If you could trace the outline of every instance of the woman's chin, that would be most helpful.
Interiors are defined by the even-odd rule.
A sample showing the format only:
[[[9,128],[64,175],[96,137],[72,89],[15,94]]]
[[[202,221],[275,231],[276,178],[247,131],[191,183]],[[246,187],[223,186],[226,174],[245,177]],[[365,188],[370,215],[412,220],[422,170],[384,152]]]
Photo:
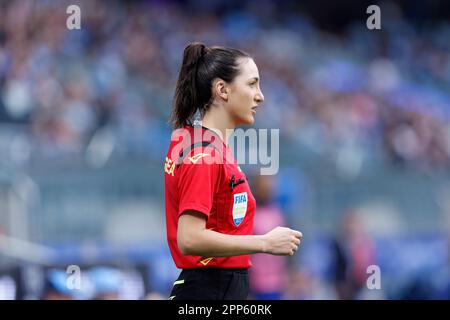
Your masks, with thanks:
[[[236,125],[252,125],[255,121],[253,114],[248,116],[244,118],[244,117],[239,118],[236,122]]]
[[[243,119],[244,125],[252,125],[255,121],[255,120],[253,115],[249,115],[247,118]]]

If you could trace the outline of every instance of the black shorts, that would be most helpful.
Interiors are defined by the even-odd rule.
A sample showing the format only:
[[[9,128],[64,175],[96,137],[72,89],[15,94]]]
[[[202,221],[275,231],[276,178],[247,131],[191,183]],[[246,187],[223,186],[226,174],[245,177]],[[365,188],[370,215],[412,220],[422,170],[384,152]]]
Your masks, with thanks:
[[[172,300],[243,300],[247,299],[249,288],[248,269],[230,269],[208,268],[198,268],[196,269],[183,269],[178,278],[174,283],[169,299]]]

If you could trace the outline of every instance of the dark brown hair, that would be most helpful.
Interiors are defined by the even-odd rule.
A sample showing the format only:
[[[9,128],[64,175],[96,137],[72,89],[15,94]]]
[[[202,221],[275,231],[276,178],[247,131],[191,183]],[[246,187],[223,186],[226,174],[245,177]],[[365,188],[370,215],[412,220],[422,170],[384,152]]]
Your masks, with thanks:
[[[182,65],[179,73],[175,92],[173,108],[170,121],[174,129],[179,128],[191,123],[192,118],[198,110],[203,115],[208,109],[212,102],[212,83],[214,79],[219,78],[229,83],[239,74],[237,59],[243,57],[250,57],[247,53],[236,49],[225,47],[216,46],[208,48],[202,43],[196,42],[188,44],[184,50]]]

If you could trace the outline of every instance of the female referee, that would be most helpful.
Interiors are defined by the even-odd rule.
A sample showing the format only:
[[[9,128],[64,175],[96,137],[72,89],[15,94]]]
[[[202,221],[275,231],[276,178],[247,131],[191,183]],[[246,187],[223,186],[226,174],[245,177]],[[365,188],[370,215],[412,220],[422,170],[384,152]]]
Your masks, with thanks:
[[[278,227],[263,235],[253,235],[253,219],[256,204],[244,174],[239,167],[227,143],[230,132],[238,125],[253,124],[256,108],[265,100],[259,86],[259,72],[254,60],[246,53],[239,50],[225,47],[207,47],[201,43],[191,43],[185,48],[177,82],[171,119],[174,129],[165,165],[165,195],[167,238],[172,257],[177,267],[183,270],[174,284],[169,299],[182,300],[241,300],[247,298],[249,287],[247,269],[251,266],[250,254],[263,253],[278,255],[293,255],[297,250],[302,236],[300,232],[284,227]],[[200,115],[201,125],[194,123],[193,118]]]

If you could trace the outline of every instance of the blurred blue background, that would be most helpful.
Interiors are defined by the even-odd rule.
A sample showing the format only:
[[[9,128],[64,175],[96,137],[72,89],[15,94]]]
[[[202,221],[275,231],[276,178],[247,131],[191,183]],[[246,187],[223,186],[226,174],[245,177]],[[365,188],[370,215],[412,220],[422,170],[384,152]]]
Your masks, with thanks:
[[[450,299],[449,222],[450,218],[450,4],[444,1],[341,1],[222,1],[49,1],[0,1],[0,299],[166,299],[179,270],[174,267],[165,240],[163,165],[172,129],[167,125],[176,78],[184,47],[191,41],[236,47],[254,55],[261,77],[261,87],[266,99],[256,118],[256,127],[280,129],[280,172],[267,183],[252,179],[268,221],[280,221],[303,232],[302,248],[294,258],[273,261],[272,276],[260,270],[256,256],[251,299]],[[75,3],[81,8],[81,30],[66,29],[66,7]],[[373,3],[381,7],[381,30],[366,29],[366,8]],[[66,291],[68,265],[79,265],[82,273],[82,289]],[[380,266],[381,289],[369,290],[366,284],[369,265]],[[258,166],[241,166],[252,177]]]

